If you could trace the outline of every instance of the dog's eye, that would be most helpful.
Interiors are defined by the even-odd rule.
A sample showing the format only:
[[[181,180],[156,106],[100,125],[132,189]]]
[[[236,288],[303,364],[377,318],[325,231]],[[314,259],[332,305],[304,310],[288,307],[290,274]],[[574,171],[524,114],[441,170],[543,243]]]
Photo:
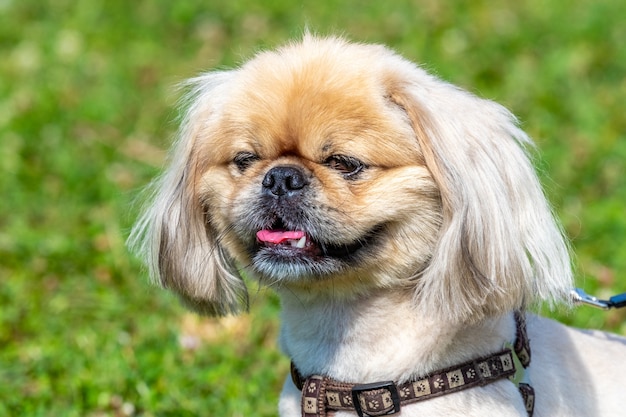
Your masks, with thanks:
[[[359,173],[365,167],[364,163],[355,158],[343,155],[332,155],[323,163],[330,168],[339,172],[347,178],[355,175]]]
[[[248,168],[256,161],[260,159],[257,155],[250,152],[239,152],[234,156],[233,162],[241,172],[245,171]]]

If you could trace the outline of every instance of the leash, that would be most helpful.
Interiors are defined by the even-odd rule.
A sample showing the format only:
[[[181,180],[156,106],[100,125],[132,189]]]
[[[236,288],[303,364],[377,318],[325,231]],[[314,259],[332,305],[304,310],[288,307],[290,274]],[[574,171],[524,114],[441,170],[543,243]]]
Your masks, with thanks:
[[[616,309],[626,307],[626,293],[619,294],[611,297],[607,300],[599,299],[596,297],[588,294],[583,290],[579,288],[576,288],[571,291],[571,296],[574,302],[573,303],[586,305],[602,309],[604,310],[608,310],[612,308]]]

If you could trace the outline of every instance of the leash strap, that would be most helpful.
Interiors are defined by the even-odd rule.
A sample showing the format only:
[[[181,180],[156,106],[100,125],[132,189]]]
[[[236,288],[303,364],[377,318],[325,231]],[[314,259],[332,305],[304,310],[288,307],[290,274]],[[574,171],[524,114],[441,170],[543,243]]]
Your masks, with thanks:
[[[516,330],[516,339],[514,345],[514,352],[525,370],[529,367],[531,360],[531,355],[530,340],[527,334],[527,330],[524,313],[519,311],[515,312]],[[533,417],[535,400],[535,395],[534,388],[527,382],[520,382],[518,385],[518,389],[522,397],[529,417]]]
[[[525,383],[521,383],[518,385],[518,389],[523,399],[525,407],[529,417],[533,417],[535,400],[535,395],[534,388],[529,384]]]

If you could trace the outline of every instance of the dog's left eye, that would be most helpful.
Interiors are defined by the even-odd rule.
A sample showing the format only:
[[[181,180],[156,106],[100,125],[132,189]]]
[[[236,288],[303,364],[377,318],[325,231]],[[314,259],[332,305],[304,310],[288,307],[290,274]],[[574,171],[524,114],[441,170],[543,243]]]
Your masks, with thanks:
[[[241,172],[245,171],[248,168],[256,161],[260,159],[256,154],[249,152],[239,152],[234,156],[233,162]]]
[[[324,163],[326,166],[339,172],[347,178],[351,177],[359,173],[363,169],[365,168],[365,164],[357,159],[355,158],[343,155],[333,155],[326,159]]]

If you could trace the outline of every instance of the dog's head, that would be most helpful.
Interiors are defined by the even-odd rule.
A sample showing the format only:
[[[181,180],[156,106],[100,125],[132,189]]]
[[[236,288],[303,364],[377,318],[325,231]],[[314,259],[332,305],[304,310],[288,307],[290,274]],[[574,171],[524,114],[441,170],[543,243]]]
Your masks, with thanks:
[[[247,291],[239,273],[242,269],[266,284],[315,297],[350,297],[383,288],[399,288],[414,297],[416,306],[445,319],[468,320],[517,308],[536,299],[559,298],[568,292],[571,276],[567,247],[548,206],[524,148],[531,144],[510,113],[495,103],[478,98],[432,76],[383,47],[348,43],[336,38],[322,39],[306,35],[302,41],[272,52],[261,53],[237,70],[209,73],[190,81],[189,106],[168,168],[155,186],[153,200],[135,227],[130,240],[147,261],[154,278],[164,286],[178,292],[190,305],[205,313],[219,315],[237,311],[246,301]]]

